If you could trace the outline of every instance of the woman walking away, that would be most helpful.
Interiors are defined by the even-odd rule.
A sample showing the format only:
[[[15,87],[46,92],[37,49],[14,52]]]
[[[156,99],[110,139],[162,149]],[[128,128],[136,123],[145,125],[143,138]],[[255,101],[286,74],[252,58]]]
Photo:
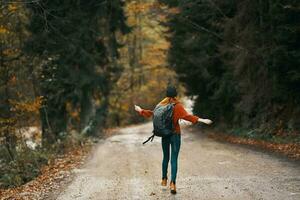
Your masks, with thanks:
[[[171,173],[170,190],[172,194],[176,194],[176,186],[177,166],[177,162],[180,148],[181,140],[181,133],[179,123],[179,119],[183,119],[191,122],[194,124],[200,122],[207,124],[211,124],[213,122],[209,119],[203,119],[193,115],[187,113],[182,104],[178,101],[177,96],[177,91],[175,87],[169,86],[166,91],[166,96],[156,107],[154,111],[142,109],[140,106],[135,105],[135,110],[141,115],[145,117],[150,117],[154,115],[155,118],[155,113],[158,107],[162,106],[173,105],[172,109],[172,134],[167,137],[162,136],[162,141],[161,139],[163,153],[162,170],[162,180],[161,185],[166,187],[167,183],[167,177],[168,165],[170,157],[170,145],[171,147]],[[156,134],[154,129],[155,136]]]

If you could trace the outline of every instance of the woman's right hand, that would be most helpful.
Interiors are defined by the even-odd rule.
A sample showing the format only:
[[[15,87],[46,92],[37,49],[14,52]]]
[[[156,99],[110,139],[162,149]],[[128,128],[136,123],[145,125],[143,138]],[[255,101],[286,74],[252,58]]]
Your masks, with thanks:
[[[212,122],[212,120],[208,119],[204,119],[200,118],[199,117],[198,122],[200,122],[210,125]]]
[[[142,108],[140,106],[136,105],[134,105],[134,107],[135,111],[140,112],[142,111]]]

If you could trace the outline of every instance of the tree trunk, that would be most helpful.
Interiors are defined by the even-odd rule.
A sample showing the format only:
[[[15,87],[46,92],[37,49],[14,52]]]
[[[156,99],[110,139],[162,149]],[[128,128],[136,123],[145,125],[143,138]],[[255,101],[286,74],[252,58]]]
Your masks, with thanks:
[[[4,61],[3,47],[3,43],[1,41],[1,53],[0,51],[1,58],[0,63],[0,67],[3,68],[4,82],[4,109],[1,114],[5,120],[12,120],[11,111],[11,106],[9,100],[10,97],[9,92],[9,86],[8,86],[10,78],[9,75],[9,70]],[[5,123],[4,135],[5,139],[5,146],[12,161],[14,158],[14,153],[16,145],[16,139],[14,133],[11,132],[14,132],[13,124],[13,122],[9,122],[9,121]]]
[[[82,99],[80,103],[80,131],[81,131],[88,125],[89,119],[92,113],[92,103],[90,97],[91,99],[88,88],[84,88],[82,91]]]

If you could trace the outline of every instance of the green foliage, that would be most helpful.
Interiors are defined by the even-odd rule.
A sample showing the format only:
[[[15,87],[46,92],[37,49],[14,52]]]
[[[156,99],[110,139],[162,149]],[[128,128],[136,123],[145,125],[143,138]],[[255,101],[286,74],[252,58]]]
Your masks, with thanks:
[[[0,23],[0,37],[1,41],[0,54],[0,172],[0,181],[1,187],[21,185],[37,176],[42,165],[46,163],[48,156],[63,152],[69,148],[79,146],[87,139],[79,132],[87,126],[94,124],[89,134],[93,134],[104,127],[108,110],[108,97],[113,83],[117,81],[122,71],[123,66],[117,63],[118,56],[118,49],[121,45],[117,39],[130,31],[125,22],[126,18],[123,12],[124,2],[120,0],[64,1],[52,0],[54,1],[5,1],[1,2]],[[42,137],[42,150],[29,150],[24,143],[24,137],[31,137],[38,140]],[[29,127],[38,129],[35,133],[20,131]],[[43,128],[41,136],[38,127]],[[45,152],[44,148],[48,148],[49,152]]]
[[[84,145],[88,145],[90,143],[90,139],[84,135],[80,134],[75,131],[71,131],[70,133],[60,133],[59,138],[56,143],[54,143],[46,148],[39,146],[34,150],[27,147],[26,143],[19,143],[19,144],[14,153],[14,159],[12,160],[7,151],[4,145],[0,147],[0,188],[6,188],[18,186],[22,185],[32,180],[37,177],[40,173],[41,168],[49,163],[53,159],[71,150],[80,148]]]
[[[28,54],[35,55],[39,55],[43,60],[39,74],[39,88],[41,95],[45,97],[44,107],[41,110],[41,116],[45,141],[51,142],[57,138],[58,134],[67,130],[70,117],[67,112],[67,103],[71,104],[71,108],[79,112],[79,125],[73,124],[79,131],[89,124],[90,120],[97,121],[93,115],[98,108],[93,105],[93,101],[107,102],[105,99],[109,94],[110,87],[112,82],[118,79],[119,75],[122,70],[121,66],[113,62],[118,56],[117,50],[119,46],[115,36],[116,32],[124,34],[128,32],[129,30],[124,21],[126,20],[122,10],[123,4],[121,0],[105,1],[62,1],[45,1],[28,5],[31,15],[29,29],[32,34],[26,45],[25,50]],[[98,107],[107,107],[101,105]]]
[[[167,84],[171,82],[177,82],[176,75],[174,71],[167,68],[167,52],[169,47],[169,43],[164,36],[165,36],[166,27],[158,23],[159,19],[165,20],[161,13],[165,8],[159,7],[156,0],[140,0],[138,1],[127,1],[124,9],[125,13],[128,17],[127,21],[128,25],[132,27],[131,32],[124,37],[124,46],[120,50],[120,57],[118,61],[124,68],[119,80],[112,85],[112,89],[109,101],[109,108],[107,124],[110,126],[121,126],[143,122],[146,120],[139,116],[133,108],[134,103],[140,105],[144,108],[150,109],[154,109],[155,105],[164,97]]]
[[[230,135],[234,135],[240,137],[249,139],[253,139],[271,142],[274,143],[278,143],[282,144],[287,143],[300,143],[300,137],[297,135],[290,133],[292,134],[287,134],[283,136],[281,135],[275,135],[270,132],[266,132],[265,130],[253,129],[238,128],[234,128],[232,129],[228,129],[225,133]],[[263,132],[264,134],[261,133]]]
[[[50,156],[49,152],[40,149],[36,150],[32,150],[25,146],[24,146],[15,153],[15,159],[11,161],[7,154],[6,149],[2,147],[0,149],[1,158],[0,169],[0,188],[7,187],[19,186],[33,179],[39,174],[41,167],[47,163]]]
[[[171,48],[169,54],[169,59],[171,66],[178,74],[181,81],[187,85],[189,95],[196,95],[195,112],[200,116],[209,117],[219,123],[224,122],[230,127],[236,127],[240,126],[247,129],[254,129],[261,133],[272,134],[293,132],[299,135],[300,125],[299,119],[300,113],[300,95],[299,40],[300,31],[297,21],[300,12],[296,2],[292,0],[285,1],[281,0],[271,1],[256,0],[252,1],[246,0],[238,1],[234,0],[224,1],[189,0],[185,1],[164,0],[160,2],[179,8],[180,12],[169,16],[169,20]]]

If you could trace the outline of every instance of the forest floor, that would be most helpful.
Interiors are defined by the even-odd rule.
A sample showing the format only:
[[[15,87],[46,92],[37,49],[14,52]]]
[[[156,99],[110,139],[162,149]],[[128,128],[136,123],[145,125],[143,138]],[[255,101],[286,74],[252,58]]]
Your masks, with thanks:
[[[203,131],[191,126],[183,128],[181,150],[179,158],[179,167],[177,185],[178,195],[171,195],[167,187],[160,186],[162,152],[159,138],[155,138],[153,142],[145,145],[140,144],[151,134],[152,126],[150,122],[142,125],[135,125],[124,128],[118,128],[107,131],[106,135],[92,149],[90,145],[75,149],[52,162],[42,170],[42,174],[34,180],[20,187],[0,191],[1,200],[35,199],[82,200],[90,199],[94,200],[139,199],[222,199],[264,200],[300,199],[300,161],[290,159],[278,153],[269,151],[268,145],[246,140],[224,136],[215,133]],[[246,146],[237,144],[251,144]]]
[[[111,136],[101,140],[86,163],[81,167],[73,170],[73,178],[63,187],[53,193],[47,199],[67,200],[71,199],[82,200],[90,199],[94,200],[105,199],[200,199],[241,199],[245,200],[262,199],[278,200],[285,199],[300,199],[300,161],[294,161],[280,155],[250,148],[244,146],[221,142],[212,138],[195,128],[183,128],[182,143],[179,159],[179,168],[177,184],[178,195],[171,195],[167,187],[160,186],[162,153],[159,138],[155,138],[153,142],[145,145],[140,144],[151,134],[151,123],[144,124],[115,130]]]
[[[42,167],[40,175],[31,181],[25,184],[18,187],[5,189],[0,189],[0,200],[27,200],[50,199],[49,194],[52,194],[53,191],[57,191],[62,186],[66,185],[73,176],[72,170],[78,168],[84,164],[89,154],[92,150],[92,143],[85,143],[85,145],[70,149],[65,153],[60,155],[54,159],[49,160],[46,166]]]
[[[286,156],[294,160],[299,160],[300,162],[300,144],[297,142],[286,141],[284,142],[273,142],[271,141],[254,138],[250,138],[228,134],[217,132],[211,132],[211,131],[207,133],[209,138],[212,138],[219,141],[228,142],[235,144],[248,145],[249,147],[267,150],[267,151],[271,152],[275,152]]]

